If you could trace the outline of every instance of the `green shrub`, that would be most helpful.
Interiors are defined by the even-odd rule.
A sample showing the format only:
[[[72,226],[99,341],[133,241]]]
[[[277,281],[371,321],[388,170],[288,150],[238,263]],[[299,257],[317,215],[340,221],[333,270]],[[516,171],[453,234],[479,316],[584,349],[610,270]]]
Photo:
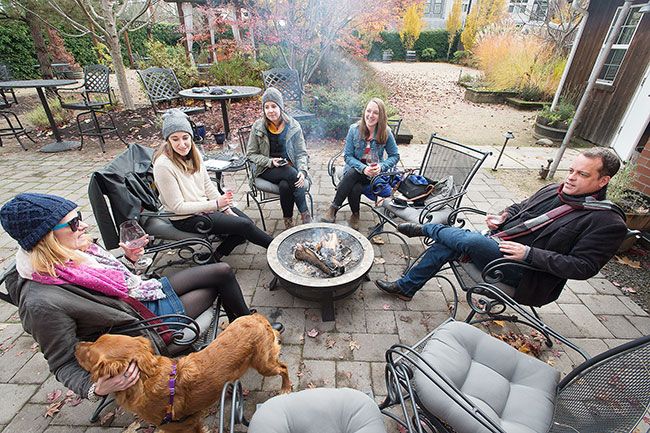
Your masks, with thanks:
[[[65,47],[74,57],[76,62],[82,67],[88,65],[98,63],[98,58],[90,36],[88,35],[82,37],[76,37],[64,36],[63,38]]]
[[[547,120],[546,125],[552,127],[568,126],[572,121],[575,114],[575,108],[573,104],[562,97],[557,105],[555,110],[551,112],[550,106],[546,106],[539,112],[538,117],[541,117]]]
[[[432,48],[427,48],[423,49],[420,55],[420,60],[427,61],[432,61],[435,59],[436,55],[436,50]]]
[[[476,77],[470,74],[462,74],[459,79],[458,82],[460,84],[470,84],[476,81]]]
[[[51,98],[47,100],[56,124],[61,125],[68,122],[72,119],[72,115],[70,111],[62,108],[58,99],[59,98]],[[38,128],[45,128],[50,126],[49,121],[42,105],[38,105],[38,106],[25,114],[26,118],[29,123]]]
[[[437,54],[437,58],[445,58],[449,46],[448,39],[448,32],[445,30],[435,30],[433,31],[422,31],[413,48],[419,53],[428,48],[432,48]]]
[[[268,69],[268,65],[263,62],[250,59],[246,59],[241,56],[235,56],[229,59],[221,61],[211,67],[209,72],[212,82],[222,85],[232,85],[249,86],[264,87],[261,76],[262,71]]]
[[[0,63],[6,64],[10,70],[14,79],[20,79],[39,78],[38,70],[32,66],[38,63],[35,52],[35,48],[28,28],[25,23],[12,21],[4,21],[0,28]]]
[[[520,92],[519,97],[525,101],[539,101],[543,99],[545,95],[544,91],[538,86],[530,83],[523,86]]]
[[[371,49],[368,55],[368,59],[372,61],[381,61],[383,50],[392,50],[393,54],[393,60],[405,60],[405,51],[398,32],[380,32],[380,41],[373,42]]]
[[[171,46],[167,46],[160,42],[156,41],[149,41],[146,45],[150,58],[147,65],[172,69],[176,75],[182,88],[188,88],[194,86],[198,80],[198,72],[196,68],[189,63],[186,57],[184,49],[182,45]]]

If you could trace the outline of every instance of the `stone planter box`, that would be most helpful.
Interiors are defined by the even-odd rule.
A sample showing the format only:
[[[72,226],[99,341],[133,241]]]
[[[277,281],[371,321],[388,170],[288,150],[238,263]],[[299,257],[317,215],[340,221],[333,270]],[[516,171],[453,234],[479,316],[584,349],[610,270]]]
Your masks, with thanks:
[[[555,142],[561,143],[564,139],[565,136],[568,129],[568,125],[563,125],[560,127],[553,127],[546,125],[543,119],[542,120],[538,117],[535,123],[533,136],[538,139],[543,138],[547,138]]]
[[[539,110],[543,109],[546,105],[550,105],[548,102],[536,101],[527,101],[514,97],[507,97],[506,100],[507,105],[511,106],[517,109],[524,110]]]
[[[506,98],[516,96],[517,92],[507,91],[486,90],[468,87],[466,89],[464,98],[469,101],[477,103],[504,103]]]

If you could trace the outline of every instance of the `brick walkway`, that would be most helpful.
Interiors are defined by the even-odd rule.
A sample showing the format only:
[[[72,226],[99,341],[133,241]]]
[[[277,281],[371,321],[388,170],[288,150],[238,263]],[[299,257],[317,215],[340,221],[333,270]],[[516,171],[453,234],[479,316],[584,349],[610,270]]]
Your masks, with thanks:
[[[351,298],[336,302],[336,322],[321,323],[318,305],[294,298],[283,290],[270,292],[266,287],[272,276],[267,266],[264,250],[251,244],[237,249],[226,261],[233,266],[248,302],[263,313],[284,323],[282,358],[288,363],[295,390],[314,386],[349,387],[372,393],[378,402],[385,395],[384,376],[384,351],[394,343],[414,343],[446,318],[451,295],[449,286],[432,281],[408,304],[380,293],[371,282],[365,283]],[[119,413],[107,420],[105,428],[88,422],[93,405],[85,402],[75,407],[67,404],[52,418],[43,417],[47,409],[47,394],[56,389],[65,390],[48,371],[46,363],[29,335],[23,332],[14,307],[0,302],[0,429],[3,433],[24,432],[120,432],[134,420],[131,415]],[[599,275],[588,281],[570,281],[559,300],[540,309],[541,316],[547,323],[594,355],[638,336],[650,333],[650,317],[609,281]],[[1,162],[0,204],[5,202],[19,192],[32,191],[56,193],[76,201],[81,207],[86,220],[92,221],[86,190],[89,174],[108,161],[82,162],[75,151],[59,155],[46,155],[30,152],[7,154]],[[465,204],[496,212],[517,199],[484,170],[474,179]],[[318,215],[333,197],[333,189],[326,172],[327,159],[336,149],[311,150],[315,205]],[[396,277],[403,269],[402,247],[391,237],[385,237],[386,244],[374,246],[376,255],[386,262],[372,266],[371,278]],[[264,379],[255,372],[248,372],[244,378],[245,387],[251,391],[246,403],[250,415],[256,403],[269,399],[280,386],[279,378]],[[553,349],[545,351],[543,357],[565,373],[581,360],[579,356],[557,344]],[[547,155],[537,155],[527,149],[511,149],[505,159],[511,167],[539,168],[538,159],[544,161]],[[278,235],[282,224],[280,209],[276,203],[264,206],[269,230]],[[424,149],[424,144],[399,148],[406,165],[415,165]],[[15,245],[5,232],[0,232],[0,263],[14,254]],[[239,185],[237,201],[244,207],[247,187],[243,173],[237,173],[228,181]],[[370,212],[362,212],[362,230],[373,225]],[[461,303],[458,317],[464,317],[469,308]],[[314,328],[320,333],[315,338],[307,337],[306,332]],[[257,209],[244,209],[254,219],[257,215]],[[343,210],[340,218],[343,222],[348,214]],[[212,415],[207,424],[215,425]],[[470,219],[479,225],[480,220]]]

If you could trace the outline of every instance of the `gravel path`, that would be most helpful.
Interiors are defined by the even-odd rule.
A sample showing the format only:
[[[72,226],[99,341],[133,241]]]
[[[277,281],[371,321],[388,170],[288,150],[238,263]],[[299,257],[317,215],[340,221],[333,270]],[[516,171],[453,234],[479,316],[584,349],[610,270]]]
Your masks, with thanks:
[[[464,99],[464,88],[456,84],[460,75],[467,73],[478,75],[478,70],[445,63],[416,63],[395,62],[391,63],[371,63],[372,67],[379,72],[380,79],[391,91],[390,103],[397,108],[406,125],[414,135],[414,142],[427,142],[431,133],[435,132],[442,136],[450,138],[469,145],[487,145],[502,144],[504,140],[502,134],[508,130],[513,132],[516,138],[509,143],[519,146],[529,146],[535,143],[532,133],[535,115],[534,111],[520,111],[505,105],[497,104],[475,104]]]

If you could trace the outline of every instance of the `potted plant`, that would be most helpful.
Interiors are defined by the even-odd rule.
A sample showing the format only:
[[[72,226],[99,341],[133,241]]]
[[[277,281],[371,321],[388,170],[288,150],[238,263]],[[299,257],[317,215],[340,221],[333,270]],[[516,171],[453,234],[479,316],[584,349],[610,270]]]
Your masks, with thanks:
[[[613,177],[608,186],[608,191],[607,198],[622,208],[626,215],[626,223],[629,229],[636,230],[646,231],[650,230],[650,197],[634,189],[634,182],[636,171],[636,163],[629,163]]]
[[[400,32],[400,38],[406,50],[406,62],[416,62],[416,53],[414,49],[414,46],[420,35],[423,25],[422,19],[423,13],[423,5],[419,3],[409,6],[407,9],[403,19],[403,26]]]
[[[383,62],[388,63],[390,63],[392,59],[393,54],[393,50],[391,49],[387,49],[383,50],[382,58]]]
[[[574,105],[566,100],[562,99],[558,104],[555,110],[551,111],[550,106],[547,106],[539,112],[536,121],[534,130],[536,138],[548,138],[554,141],[562,142],[575,113]]]

